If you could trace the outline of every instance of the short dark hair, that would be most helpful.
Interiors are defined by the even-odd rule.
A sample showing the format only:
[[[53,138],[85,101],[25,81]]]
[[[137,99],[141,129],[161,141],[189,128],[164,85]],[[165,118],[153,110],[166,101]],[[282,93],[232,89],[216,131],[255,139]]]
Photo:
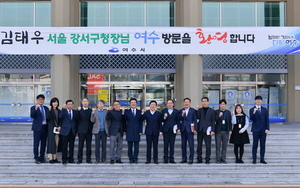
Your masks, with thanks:
[[[209,98],[207,97],[203,97],[202,96],[201,101],[204,99],[207,99],[205,100],[209,101]]]
[[[151,103],[155,103],[157,107],[157,102],[155,100],[151,100],[149,103],[149,107]]]
[[[73,100],[70,99],[66,101],[66,104],[70,102],[72,102],[72,104],[74,104]]]
[[[100,101],[100,103],[105,104],[105,101],[103,100],[98,100],[97,105]]]
[[[45,99],[45,96],[42,94],[38,94],[40,95],[37,95],[36,99],[43,98],[41,99]]]
[[[184,100],[182,101],[189,100],[190,103],[191,101],[191,99],[186,97],[187,98],[182,99]]]
[[[57,109],[59,106],[59,101],[57,97],[55,97],[50,100],[50,105],[53,110],[53,104],[51,103],[58,102]]]
[[[219,104],[223,103],[227,104],[227,101],[225,99],[221,99],[219,102]]]
[[[262,96],[259,95],[255,97],[255,100],[263,100]]]
[[[89,100],[88,101],[90,100],[86,97],[84,97],[80,100],[83,101],[85,99]]]
[[[133,101],[133,100],[137,102],[137,99],[136,98],[132,98],[128,101],[130,102]]]
[[[115,101],[114,100],[112,104],[116,103],[116,102],[120,104],[120,101],[116,100]]]
[[[172,99],[168,99],[167,102],[169,101],[173,101],[171,102],[174,103],[174,100]]]

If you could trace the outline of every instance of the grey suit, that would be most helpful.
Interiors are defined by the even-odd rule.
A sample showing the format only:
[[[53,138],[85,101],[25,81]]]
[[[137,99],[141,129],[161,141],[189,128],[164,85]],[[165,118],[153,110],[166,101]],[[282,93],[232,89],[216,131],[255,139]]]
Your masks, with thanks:
[[[107,144],[108,126],[109,122],[105,119],[107,112],[107,110],[103,110],[103,119],[99,117],[98,110],[96,110],[96,112],[91,114],[90,120],[94,123],[93,124],[92,134],[96,135],[95,136],[95,155],[96,161],[100,161],[100,146],[102,141],[102,145],[101,150],[102,150],[101,161],[106,161],[106,148]],[[100,130],[100,123],[104,122],[105,127],[104,131]]]

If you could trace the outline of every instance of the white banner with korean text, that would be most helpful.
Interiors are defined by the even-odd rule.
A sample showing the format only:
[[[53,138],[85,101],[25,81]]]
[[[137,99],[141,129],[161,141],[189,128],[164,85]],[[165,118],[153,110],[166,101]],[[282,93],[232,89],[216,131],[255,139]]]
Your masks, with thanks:
[[[300,27],[0,27],[0,54],[97,54],[300,54]]]

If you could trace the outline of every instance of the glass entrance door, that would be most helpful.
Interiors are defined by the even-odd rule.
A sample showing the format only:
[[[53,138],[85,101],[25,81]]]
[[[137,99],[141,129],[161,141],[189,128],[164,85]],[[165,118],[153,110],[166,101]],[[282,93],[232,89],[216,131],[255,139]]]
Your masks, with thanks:
[[[144,108],[143,103],[144,105],[144,92],[143,94],[144,88],[142,84],[133,85],[129,84],[124,84],[120,85],[116,84],[112,84],[110,88],[111,90],[110,95],[111,93],[110,99],[111,103],[116,100],[120,101],[122,108],[130,108],[129,100],[132,98],[136,98],[138,102],[137,103],[137,108],[140,109]]]
[[[34,103],[34,86],[32,85],[3,85],[3,83],[0,87],[0,122],[29,122],[31,121],[30,114],[30,108]]]

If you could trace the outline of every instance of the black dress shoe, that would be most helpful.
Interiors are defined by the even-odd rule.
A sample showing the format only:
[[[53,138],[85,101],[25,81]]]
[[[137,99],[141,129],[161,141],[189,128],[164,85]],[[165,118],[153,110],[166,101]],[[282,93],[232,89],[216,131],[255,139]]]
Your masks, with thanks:
[[[35,160],[36,165],[37,164],[41,164],[41,161],[39,160]]]
[[[193,161],[189,161],[188,164],[193,164]]]
[[[56,159],[54,159],[54,163],[60,163],[62,162]]]
[[[217,164],[220,164],[222,162],[219,160],[217,160]]]
[[[208,160],[205,161],[206,164],[210,164],[210,161]]]
[[[154,161],[155,164],[159,164],[159,162],[158,161]]]
[[[266,164],[268,163],[264,160],[260,160],[260,163]]]
[[[133,164],[133,160],[130,160],[129,163],[132,164]]]
[[[239,163],[243,163],[245,162],[241,159],[240,158]]]
[[[99,164],[100,162],[100,160],[96,160],[95,163],[95,164]]]
[[[56,162],[53,160],[49,160],[50,165],[51,164],[54,164]]]
[[[151,161],[146,161],[145,164],[149,164],[150,162]]]
[[[253,160],[252,163],[255,164],[256,164],[256,160]]]
[[[135,164],[138,164],[138,161],[134,161]]]
[[[123,161],[122,163],[121,159],[117,160],[116,159],[116,163],[123,164]]]
[[[164,160],[164,164],[167,164],[168,162],[168,160]]]
[[[40,159],[41,164],[42,163],[46,163],[46,160],[44,159]]]
[[[62,164],[65,165],[67,164],[67,161],[63,161]]]
[[[77,163],[77,164],[81,164],[82,162],[82,160],[78,160]]]
[[[89,160],[85,161],[89,164],[92,164],[91,160]]]
[[[187,163],[187,160],[183,160],[179,163]]]
[[[111,159],[110,164],[114,164],[114,160],[112,160]]]
[[[177,163],[173,160],[170,160],[170,163],[175,164]]]
[[[197,160],[197,163],[200,164],[202,163],[202,160]]]
[[[73,160],[68,160],[68,163],[73,164],[75,164],[75,161]]]
[[[225,160],[221,160],[221,163],[227,164],[227,161]]]

